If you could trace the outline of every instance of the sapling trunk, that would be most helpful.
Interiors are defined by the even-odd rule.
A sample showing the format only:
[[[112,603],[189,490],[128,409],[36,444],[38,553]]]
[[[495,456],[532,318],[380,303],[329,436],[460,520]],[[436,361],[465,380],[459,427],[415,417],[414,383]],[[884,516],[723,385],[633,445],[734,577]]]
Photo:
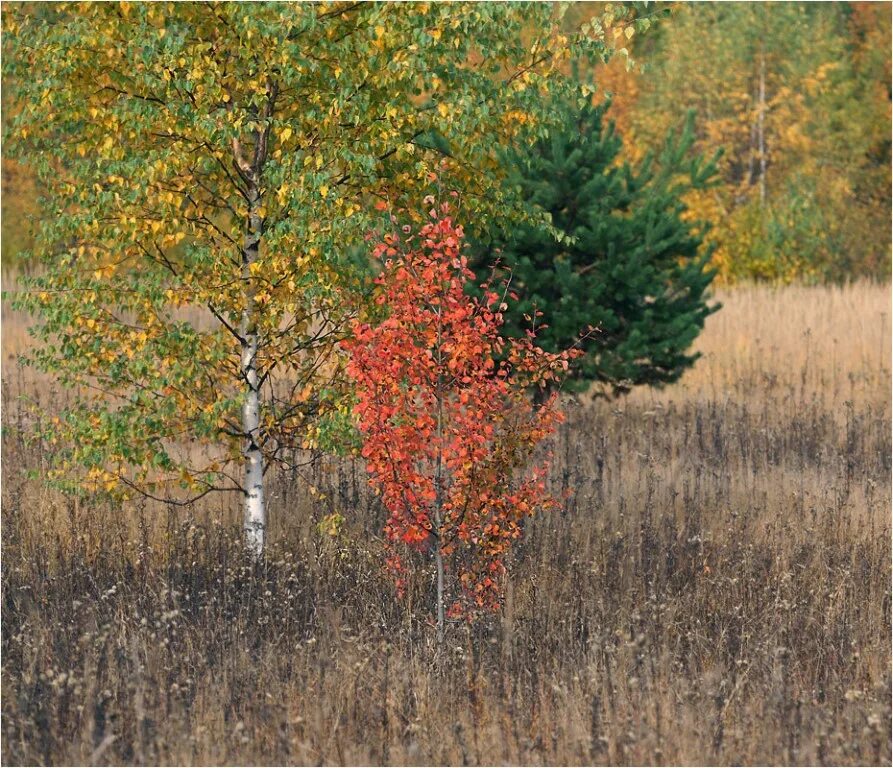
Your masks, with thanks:
[[[444,563],[440,540],[439,537],[435,543],[435,556],[437,587],[437,641],[439,647],[444,642],[445,625],[445,609],[444,586]],[[440,528],[440,522],[436,523]]]
[[[443,421],[441,394],[438,392],[438,416],[437,429],[438,449],[435,479],[435,526],[437,534],[434,542],[437,591],[436,604],[437,626],[437,640],[438,646],[442,645],[444,638],[445,623],[444,564],[442,548],[443,520],[443,508],[442,447],[442,441]]]
[[[435,542],[435,561],[437,585],[437,600],[436,604],[437,626],[437,642],[439,647],[443,644],[445,627],[444,566],[442,547],[443,523],[443,386],[443,375],[438,375],[436,396],[438,409],[437,414],[436,436],[438,448],[437,452],[435,474],[435,524],[437,535]],[[442,364],[442,316],[438,310],[437,345],[437,360]]]

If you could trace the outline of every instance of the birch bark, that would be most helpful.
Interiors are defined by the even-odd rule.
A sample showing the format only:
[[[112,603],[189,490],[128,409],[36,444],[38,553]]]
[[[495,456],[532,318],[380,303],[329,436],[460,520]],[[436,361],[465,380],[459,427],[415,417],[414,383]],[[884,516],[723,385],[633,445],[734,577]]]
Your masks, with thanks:
[[[244,460],[245,489],[244,504],[244,529],[246,546],[257,557],[262,555],[265,547],[266,515],[263,481],[264,468],[261,441],[259,377],[257,368],[258,340],[254,282],[251,270],[258,257],[260,240],[262,235],[262,221],[257,211],[259,204],[259,193],[253,185],[249,190],[249,213],[248,230],[245,236],[242,258],[242,277],[245,288],[245,306],[242,314],[240,332],[242,338],[241,361],[241,371],[246,392],[242,416],[242,425],[245,443]]]
[[[264,459],[262,451],[260,379],[258,371],[259,336],[256,297],[256,282],[252,268],[258,260],[264,224],[261,212],[261,179],[267,155],[271,123],[278,92],[278,83],[268,81],[268,97],[262,111],[263,126],[255,131],[252,160],[248,161],[238,140],[233,140],[233,155],[236,168],[246,185],[245,195],[248,203],[248,215],[242,250],[241,275],[244,288],[244,304],[240,326],[241,348],[241,374],[245,391],[242,419],[244,445],[244,530],[246,547],[256,557],[263,557],[266,540],[267,516],[264,492]]]

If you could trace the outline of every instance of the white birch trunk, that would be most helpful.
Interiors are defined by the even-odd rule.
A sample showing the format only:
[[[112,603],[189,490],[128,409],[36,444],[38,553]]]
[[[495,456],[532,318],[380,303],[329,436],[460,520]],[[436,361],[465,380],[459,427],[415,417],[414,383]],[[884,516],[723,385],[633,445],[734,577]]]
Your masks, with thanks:
[[[262,446],[260,391],[260,379],[258,371],[259,340],[255,282],[251,267],[257,262],[263,230],[263,219],[261,215],[261,176],[267,153],[271,121],[278,92],[278,84],[268,80],[268,98],[261,115],[265,122],[264,128],[256,130],[252,161],[248,162],[239,139],[232,139],[233,157],[236,169],[246,186],[245,192],[248,204],[248,220],[242,248],[241,274],[244,291],[244,304],[240,326],[242,383],[245,389],[242,423],[244,446],[244,530],[246,547],[257,559],[263,556],[265,546],[267,522],[263,480],[265,467]]]
[[[243,430],[247,436],[246,440],[244,478],[245,489],[244,506],[244,525],[246,544],[248,548],[255,556],[260,557],[264,553],[266,526],[266,513],[263,482],[263,457],[259,445],[260,421],[260,406],[257,388],[257,372],[255,362],[257,348],[256,337],[250,337],[242,352],[242,369],[247,381],[248,391],[243,410]]]
[[[259,382],[257,367],[258,343],[256,309],[251,266],[258,257],[262,225],[261,219],[256,210],[259,203],[259,197],[256,189],[251,189],[249,220],[242,256],[242,275],[245,286],[245,306],[243,311],[240,332],[242,338],[241,371],[246,392],[242,418],[242,425],[245,443],[244,456],[244,529],[246,546],[255,557],[261,557],[264,551],[267,520],[263,485],[264,463],[261,447],[260,401]]]

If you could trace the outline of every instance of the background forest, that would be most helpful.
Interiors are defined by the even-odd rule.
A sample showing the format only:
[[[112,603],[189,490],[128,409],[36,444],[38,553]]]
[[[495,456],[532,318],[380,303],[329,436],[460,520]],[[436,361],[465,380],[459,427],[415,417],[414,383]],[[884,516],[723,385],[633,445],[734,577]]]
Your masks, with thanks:
[[[632,4],[629,15],[649,20],[646,32],[628,37],[618,28],[613,47],[627,51],[633,63],[621,54],[593,73],[600,100],[610,95],[609,118],[614,121],[623,144],[622,159],[633,162],[660,148],[668,130],[682,124],[689,109],[695,112],[696,150],[710,158],[720,150],[718,182],[709,189],[693,192],[687,200],[691,217],[711,222],[710,241],[717,245],[713,258],[722,280],[839,281],[867,276],[885,280],[890,270],[890,250],[884,236],[890,219],[890,12],[886,3],[732,3]],[[36,213],[38,192],[32,174],[18,162],[6,159],[2,168],[4,263],[9,267],[30,241],[26,217]],[[604,3],[585,3],[572,7],[566,23],[571,27],[602,12]],[[3,107],[15,109],[15,87],[6,87]]]
[[[890,764],[893,715],[891,656],[891,3],[355,3],[4,3],[2,219],[2,764],[365,765]]]
[[[713,258],[722,279],[839,281],[863,276],[888,277],[891,256],[885,237],[890,219],[890,9],[886,3],[691,3],[672,7],[670,19],[643,35],[619,42],[639,65],[628,70],[620,57],[596,77],[601,87],[614,95],[609,115],[615,120],[626,151],[631,159],[659,146],[668,128],[681,122],[687,110],[695,110],[696,148],[709,156],[720,150],[718,185],[690,196],[691,215],[713,223],[710,240],[718,245]],[[638,13],[654,13],[651,4]]]

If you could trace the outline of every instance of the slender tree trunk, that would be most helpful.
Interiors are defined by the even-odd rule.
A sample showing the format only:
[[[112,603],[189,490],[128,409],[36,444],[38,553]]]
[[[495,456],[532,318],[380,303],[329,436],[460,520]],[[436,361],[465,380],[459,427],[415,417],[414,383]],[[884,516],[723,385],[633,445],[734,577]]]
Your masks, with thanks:
[[[443,644],[445,631],[444,569],[444,563],[439,538],[436,544],[435,560],[436,564],[437,590],[437,641],[439,647]]]
[[[438,444],[438,449],[435,479],[435,524],[438,534],[435,543],[435,560],[437,587],[436,611],[437,615],[437,640],[438,646],[442,645],[444,638],[445,623],[444,564],[442,549],[442,528],[443,524],[442,509],[443,504],[442,451],[442,436],[443,432],[442,415],[442,393],[438,392],[437,440]]]
[[[765,53],[762,45],[760,49],[759,96],[758,133],[759,153],[760,175],[760,200],[761,206],[765,205],[766,195],[766,176],[767,164],[765,134],[766,88],[766,68]]]
[[[246,546],[257,557],[262,556],[265,544],[266,524],[266,512],[263,483],[264,465],[260,442],[260,403],[259,380],[257,368],[258,342],[256,310],[253,280],[250,269],[258,257],[260,240],[262,233],[262,221],[257,211],[259,204],[259,193],[253,184],[249,191],[249,219],[242,255],[242,276],[245,287],[245,305],[242,315],[240,333],[242,338],[241,361],[241,371],[246,391],[242,417],[242,426],[245,437],[244,463],[244,527]]]
[[[244,530],[246,547],[259,559],[264,553],[267,522],[263,480],[264,472],[261,432],[260,383],[258,368],[259,339],[255,281],[251,269],[258,260],[263,229],[263,219],[261,215],[261,184],[262,172],[267,155],[271,121],[278,93],[278,84],[268,80],[268,98],[262,112],[264,127],[255,132],[252,160],[248,160],[238,139],[233,139],[232,145],[235,167],[245,184],[245,194],[248,204],[248,220],[242,248],[241,272],[245,301],[240,324],[241,350],[241,373],[246,390],[242,418],[242,427],[244,438]]]
[[[436,605],[437,619],[437,643],[440,648],[444,642],[445,625],[444,564],[442,548],[443,524],[443,383],[442,376],[438,375],[437,392],[437,426],[436,430],[437,452],[435,475],[435,523],[437,530],[435,561],[437,585],[437,601]],[[441,310],[438,310],[437,347],[438,370],[441,370],[442,360]]]
[[[749,150],[750,149],[748,172],[747,182],[748,190],[755,184],[757,176],[758,131],[759,113],[757,111],[754,115],[751,125]],[[758,109],[759,101],[759,85],[754,84],[752,94],[752,104]]]

